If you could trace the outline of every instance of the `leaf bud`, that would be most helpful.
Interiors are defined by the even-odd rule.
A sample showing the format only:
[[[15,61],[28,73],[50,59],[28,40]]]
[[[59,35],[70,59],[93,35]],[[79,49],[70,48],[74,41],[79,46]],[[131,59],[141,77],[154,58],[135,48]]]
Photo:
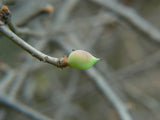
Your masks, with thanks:
[[[92,55],[89,53],[85,51],[81,50],[74,50],[76,51],[72,51],[69,56],[68,59],[68,65],[73,68],[77,69],[84,70],[91,68],[94,64],[100,60],[100,58],[97,58]]]

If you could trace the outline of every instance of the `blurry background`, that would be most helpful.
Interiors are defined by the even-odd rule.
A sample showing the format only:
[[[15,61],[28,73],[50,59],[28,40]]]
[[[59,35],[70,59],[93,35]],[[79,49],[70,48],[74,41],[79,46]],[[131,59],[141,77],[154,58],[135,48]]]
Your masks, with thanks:
[[[149,32],[144,34],[143,30],[139,29],[130,22],[113,10],[104,6],[99,0],[6,0],[2,3],[8,6],[12,14],[12,21],[16,26],[17,34],[27,42],[39,50],[50,56],[58,57],[62,57],[66,55],[74,49],[82,49],[90,52],[95,56],[104,58],[94,66],[99,75],[106,81],[120,100],[123,101],[124,105],[129,111],[129,113],[134,120],[160,120],[160,68],[159,63],[160,57],[160,53],[159,49],[160,45],[150,34],[151,30],[147,28]],[[41,62],[33,57],[2,35],[0,35],[0,86],[3,87],[3,82],[8,80],[10,84],[7,87],[8,96],[14,96],[18,100],[45,115],[56,120],[120,120],[120,117],[112,102],[106,98],[101,89],[93,79],[92,71],[84,71],[67,68],[61,69],[51,65]],[[158,28],[160,27],[160,18],[159,14],[160,10],[160,0],[106,0],[106,4],[109,1],[113,1],[119,5],[124,5],[123,7],[128,9],[133,8],[138,16],[144,18],[148,23]],[[2,102],[0,105],[0,120],[31,120],[31,118],[27,117],[14,109],[4,106]]]

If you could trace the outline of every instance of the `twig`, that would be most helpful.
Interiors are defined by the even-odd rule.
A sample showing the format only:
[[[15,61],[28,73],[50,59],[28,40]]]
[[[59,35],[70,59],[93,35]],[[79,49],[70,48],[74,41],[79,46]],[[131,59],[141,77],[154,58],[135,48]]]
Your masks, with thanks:
[[[0,104],[1,102],[3,106],[4,105],[16,110],[20,112],[25,115],[27,115],[27,116],[36,120],[53,120],[49,118],[36,111],[29,107],[25,106],[25,105],[14,100],[9,98],[9,97],[3,94],[0,94]]]
[[[109,9],[119,16],[123,19],[125,20],[137,29],[143,33],[156,42],[160,43],[160,33],[159,29],[158,29],[152,25],[143,18],[136,13],[136,11],[117,2],[112,0],[91,0]]]
[[[65,62],[63,59],[61,59],[52,57],[45,54],[39,51],[27,43],[19,37],[9,29],[8,28],[8,27],[4,25],[0,25],[0,32],[6,36],[11,40],[22,48],[30,54],[41,61],[46,62],[55,66],[62,68],[67,66],[66,60]]]
[[[12,16],[12,21],[17,27],[17,25],[19,26],[27,24],[31,20],[35,17],[39,15],[40,15],[41,12],[47,12],[46,9],[47,5],[48,5],[46,1],[42,0],[27,0],[27,2],[26,0],[24,4],[26,5],[21,5],[21,6],[14,10],[14,16]],[[24,14],[25,12],[25,16]]]

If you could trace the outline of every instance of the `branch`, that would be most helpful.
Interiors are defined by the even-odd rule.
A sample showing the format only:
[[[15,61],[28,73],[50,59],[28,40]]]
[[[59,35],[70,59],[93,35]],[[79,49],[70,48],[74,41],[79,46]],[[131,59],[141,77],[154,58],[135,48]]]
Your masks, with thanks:
[[[137,14],[134,10],[119,3],[113,0],[91,0],[109,9],[115,13],[120,17],[125,20],[129,23],[134,27],[140,31],[148,37],[155,41],[156,42],[160,43],[160,33],[159,29],[158,29],[148,22],[143,18]]]
[[[49,118],[36,111],[29,107],[25,106],[25,105],[18,102],[12,99],[11,99],[5,95],[1,94],[0,95],[0,103],[2,103],[2,104],[18,111],[21,112],[21,113],[26,115],[30,117],[31,118],[35,119],[36,120],[53,120]]]
[[[60,58],[55,58],[47,55],[39,51],[27,43],[22,39],[19,37],[14,33],[5,25],[1,24],[0,27],[0,32],[11,40],[23,49],[33,56],[41,61],[48,63],[61,68],[66,67],[67,67],[67,62],[65,58],[59,59]]]

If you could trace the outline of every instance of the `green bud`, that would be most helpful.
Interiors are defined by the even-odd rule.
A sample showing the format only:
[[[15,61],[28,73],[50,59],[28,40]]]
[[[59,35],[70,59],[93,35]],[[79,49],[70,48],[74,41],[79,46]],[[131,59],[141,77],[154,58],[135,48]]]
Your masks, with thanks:
[[[71,52],[68,58],[68,65],[73,68],[77,69],[84,70],[91,68],[94,64],[100,60],[100,59],[93,56],[89,53],[85,51],[81,50],[76,50],[72,52]]]

